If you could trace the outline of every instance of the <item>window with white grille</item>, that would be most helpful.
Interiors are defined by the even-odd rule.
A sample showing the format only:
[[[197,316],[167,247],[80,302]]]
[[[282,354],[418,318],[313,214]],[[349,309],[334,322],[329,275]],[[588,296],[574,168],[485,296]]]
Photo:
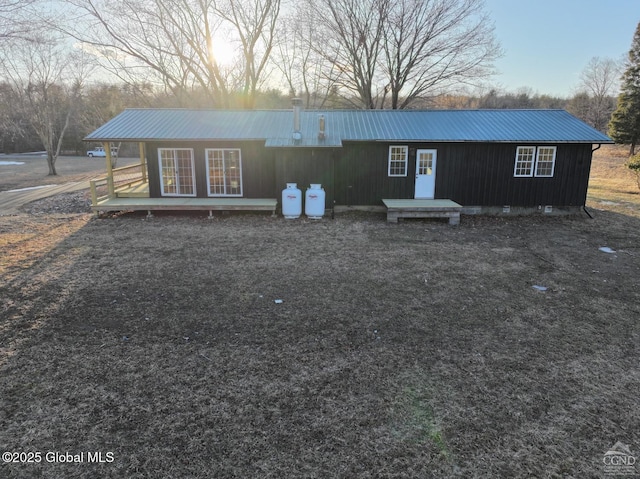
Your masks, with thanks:
[[[162,196],[196,196],[193,154],[193,149],[183,148],[172,149],[166,148],[158,148],[161,183],[161,192]]]
[[[519,177],[528,177],[533,176],[533,167],[535,151],[535,147],[531,147],[527,146],[525,147],[521,146],[517,148],[515,165],[514,176]]]
[[[520,146],[517,147],[514,171],[514,177],[553,177],[555,168],[556,150],[556,146]]]
[[[408,146],[389,146],[388,176],[393,177],[407,177],[408,152]]]
[[[554,173],[555,160],[556,152],[556,147],[538,147],[537,150],[536,164],[535,177],[553,177]]]
[[[229,196],[242,197],[242,172],[241,153],[240,149],[206,149],[207,163],[207,172],[208,196]]]

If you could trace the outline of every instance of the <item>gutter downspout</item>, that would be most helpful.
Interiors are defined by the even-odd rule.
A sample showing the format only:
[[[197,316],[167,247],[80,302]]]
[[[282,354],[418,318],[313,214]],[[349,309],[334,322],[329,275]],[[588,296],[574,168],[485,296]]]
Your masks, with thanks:
[[[583,205],[583,211],[588,215],[590,219],[593,219],[593,217],[587,209],[586,206],[587,205]],[[591,149],[592,157],[594,152],[601,148],[602,144],[597,144],[599,145],[595,148],[592,148],[592,151]]]

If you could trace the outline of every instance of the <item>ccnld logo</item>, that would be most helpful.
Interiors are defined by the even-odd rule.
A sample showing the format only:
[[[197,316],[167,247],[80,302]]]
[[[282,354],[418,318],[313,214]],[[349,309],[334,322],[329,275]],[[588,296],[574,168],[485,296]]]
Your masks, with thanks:
[[[636,475],[636,457],[631,452],[630,447],[619,441],[605,453],[603,459],[605,473],[617,475]]]

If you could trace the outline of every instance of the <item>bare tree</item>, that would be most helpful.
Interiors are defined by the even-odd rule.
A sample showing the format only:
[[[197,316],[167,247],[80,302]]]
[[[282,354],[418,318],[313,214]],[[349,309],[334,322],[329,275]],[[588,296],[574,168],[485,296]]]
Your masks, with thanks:
[[[0,127],[1,137],[0,151],[6,152],[13,149],[17,143],[22,142],[19,140],[27,140],[29,143],[28,134],[28,123],[20,110],[15,106],[19,104],[19,100],[12,85],[4,81],[0,85]]]
[[[360,107],[369,109],[386,107],[407,109],[417,98],[436,95],[454,84],[471,82],[491,74],[491,63],[502,53],[494,40],[492,25],[484,14],[482,0],[308,0],[308,8],[314,9],[317,15],[324,15],[325,38],[329,39],[318,51],[324,53],[326,59],[335,65],[339,74],[336,78],[337,84],[345,91],[355,96]]]
[[[105,0],[67,0],[67,4],[76,7],[77,14],[73,19],[73,25],[56,25],[66,34],[82,42],[85,48],[101,60],[103,66],[116,77],[129,84],[138,84],[142,79],[160,84],[174,95],[180,105],[188,105],[190,94],[195,87],[200,87],[207,95],[207,102],[212,106],[225,106],[227,101],[226,80],[213,54],[214,36],[222,21],[212,14],[214,6],[213,0],[125,0],[116,3]],[[84,24],[85,28],[80,29],[76,26]]]
[[[256,93],[264,80],[267,66],[273,47],[277,23],[280,12],[280,0],[228,0],[219,2],[215,11],[234,28],[234,33],[240,40],[244,62],[244,82],[242,90],[243,108],[254,108]]]
[[[307,40],[314,45],[315,51],[333,66],[333,81],[338,88],[344,92],[347,101],[351,101],[353,106],[366,109],[374,109],[383,106],[386,91],[379,64],[383,46],[384,26],[388,15],[390,0],[308,0],[305,7],[314,13],[310,18],[323,18],[318,27],[321,33],[322,42],[318,42],[312,37]],[[309,33],[315,34],[312,29]]]
[[[275,29],[280,7],[280,0],[125,0],[116,3],[106,0],[66,0],[67,4],[74,5],[79,13],[73,25],[62,28],[65,33],[80,41],[98,55],[111,73],[128,83],[139,83],[141,79],[154,80],[175,96],[181,106],[204,106],[228,107],[234,90],[242,90],[244,107],[252,107],[255,101],[255,94],[267,75],[267,67],[273,44]],[[218,43],[224,42],[229,47],[228,39],[234,40],[238,47],[237,63],[228,66],[222,65],[216,54]],[[88,27],[78,32],[76,26],[83,23]]]
[[[428,93],[433,96],[437,89],[443,90],[457,83],[475,82],[491,73],[490,65],[501,53],[494,39],[492,24],[482,10],[482,0],[396,0],[389,10],[388,19],[384,24],[384,55],[383,68],[388,79],[392,109],[406,108],[416,99]]]
[[[335,63],[326,60],[326,57],[318,52],[321,46],[327,43],[322,31],[318,26],[322,23],[322,19],[317,17],[313,18],[314,12],[301,5],[295,7],[283,21],[278,34],[278,41],[276,51],[275,65],[282,75],[291,96],[299,96],[303,98],[305,108],[324,108],[329,102],[339,77]]]
[[[69,52],[54,39],[41,36],[31,41],[17,42],[10,47],[3,50],[0,59],[0,64],[3,73],[13,91],[15,102],[14,108],[20,110],[23,117],[35,132],[46,150],[49,175],[57,175],[55,164],[60,153],[62,143],[75,111],[79,98],[82,93],[83,80],[87,73],[86,57],[80,52]]]
[[[30,14],[34,5],[37,0],[0,0],[0,39],[25,39],[30,38],[32,33],[35,29]]]
[[[609,120],[615,108],[615,97],[618,88],[621,69],[620,62],[605,58],[593,57],[581,73],[580,79],[579,92],[571,103],[571,107],[577,110],[572,112],[600,131],[606,131]],[[584,102],[584,95],[588,96],[588,102]]]

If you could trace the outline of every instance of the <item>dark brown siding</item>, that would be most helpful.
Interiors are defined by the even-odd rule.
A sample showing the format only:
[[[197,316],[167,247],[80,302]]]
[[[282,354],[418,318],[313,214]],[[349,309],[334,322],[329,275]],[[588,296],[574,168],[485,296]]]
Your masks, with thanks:
[[[149,176],[149,188],[151,197],[161,197],[160,176],[159,169],[158,148],[192,148],[194,152],[194,159],[196,178],[196,192],[198,197],[207,197],[206,160],[205,149],[210,148],[239,148],[241,152],[243,181],[243,196],[247,198],[278,198],[278,193],[275,188],[274,169],[274,154],[272,150],[264,149],[264,141],[255,141],[251,142],[201,142],[193,143],[185,142],[147,143],[146,147]]]
[[[528,207],[543,205],[566,206],[581,206],[585,204],[591,157],[591,145],[572,144],[558,144],[557,149],[554,177],[550,178],[517,178],[513,177],[516,148],[526,144],[487,144],[471,143],[449,144],[436,143],[410,144],[407,177],[389,177],[387,173],[389,143],[348,143],[336,158],[335,177],[335,195],[337,204],[366,205],[381,205],[382,198],[413,198],[415,186],[415,161],[417,149],[437,149],[437,163],[435,197],[451,199],[465,206],[501,206],[506,205]]]
[[[581,206],[585,204],[586,194],[591,158],[591,145],[577,145],[561,144],[557,146],[554,176],[550,178],[528,177],[514,177],[514,166],[517,146],[527,146],[520,144],[462,144],[460,145],[438,145],[438,158],[436,184],[436,196],[440,198],[449,198],[463,205],[500,206],[505,205],[531,207],[543,205],[566,206]]]
[[[331,208],[334,200],[334,172],[335,159],[340,150],[331,148],[300,148],[296,149],[289,148],[276,150],[275,170],[276,188],[280,191],[286,187],[286,183],[297,183],[298,188],[302,191],[303,195],[310,184],[321,184],[326,193],[325,208]]]
[[[336,182],[335,189],[336,203],[342,205],[382,205],[382,198],[413,198],[414,194],[416,150],[412,144],[409,149],[408,173],[406,177],[388,177],[388,154],[390,143],[350,143],[345,144],[336,161],[336,168],[335,172]]]
[[[205,148],[240,148],[242,153],[243,181],[243,196],[249,198],[279,198],[287,182],[295,182],[303,192],[312,183],[320,183],[326,191],[326,207],[330,208],[334,201],[339,205],[382,205],[382,198],[413,198],[415,185],[415,162],[417,149],[437,149],[437,163],[435,197],[451,199],[465,206],[510,206],[533,207],[542,205],[565,206],[583,206],[585,202],[592,153],[590,144],[558,144],[554,176],[550,178],[517,178],[513,176],[516,148],[527,144],[479,143],[432,143],[410,144],[407,177],[388,177],[388,146],[408,143],[361,142],[345,142],[343,148],[266,148],[263,141],[242,142],[147,143],[147,151],[151,197],[161,197],[157,148],[163,147],[194,148],[195,159],[197,196],[207,197],[205,154]]]

